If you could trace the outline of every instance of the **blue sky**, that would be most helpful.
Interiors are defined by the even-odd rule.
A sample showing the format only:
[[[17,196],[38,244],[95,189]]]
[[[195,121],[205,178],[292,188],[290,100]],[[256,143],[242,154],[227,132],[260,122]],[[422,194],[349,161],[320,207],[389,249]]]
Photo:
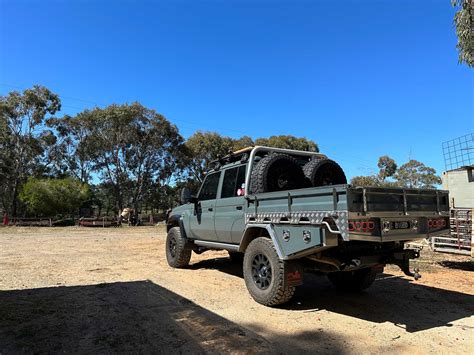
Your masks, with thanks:
[[[444,169],[441,142],[474,132],[474,78],[472,69],[458,63],[452,19],[455,11],[448,0],[416,1],[408,0],[350,1],[234,1],[230,0],[198,1],[42,1],[0,0],[0,94],[37,84],[45,85],[62,97],[64,113],[72,114],[87,108],[137,101],[160,112],[177,125],[186,138],[196,130],[211,130],[234,137],[249,135],[253,137],[287,134],[306,137],[317,142],[322,152],[339,161],[349,176],[368,174],[375,171],[378,157],[387,153],[401,164],[411,157],[436,168],[439,174]]]

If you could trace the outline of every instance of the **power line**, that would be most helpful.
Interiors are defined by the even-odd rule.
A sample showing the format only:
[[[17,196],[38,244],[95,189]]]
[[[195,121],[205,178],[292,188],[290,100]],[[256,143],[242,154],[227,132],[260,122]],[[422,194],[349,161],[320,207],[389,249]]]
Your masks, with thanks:
[[[98,106],[98,103],[94,101],[78,98],[62,95],[58,95],[60,98],[78,101],[86,103],[91,103],[95,105],[96,106]],[[25,90],[25,88],[17,85],[15,85],[4,83],[0,83],[1,86],[3,86],[17,89],[24,90]]]
[[[222,131],[237,133],[244,136],[248,136],[248,133],[230,128],[226,128],[217,126],[213,126],[212,128],[203,126],[203,124],[199,122],[194,122],[180,119],[176,119],[167,117],[167,119],[173,123],[177,122],[183,124],[192,126],[197,127],[204,131],[208,131],[212,132],[217,131],[223,132]],[[361,161],[365,161],[366,163],[371,164],[368,160],[358,157],[349,155],[350,154],[344,154],[342,158],[339,154],[330,154],[336,157],[340,161],[346,161],[357,164],[360,167],[367,169],[371,171],[375,171],[375,169],[371,166],[361,163]],[[64,98],[78,101],[86,103],[91,103],[98,106],[98,102],[94,101],[78,98],[62,95],[57,95],[61,98]],[[0,83],[0,86],[2,86],[25,90],[25,88],[20,86],[6,83]],[[63,105],[62,103],[62,107],[73,108],[71,109],[83,110],[84,108],[68,105]],[[106,106],[105,104],[102,105]]]

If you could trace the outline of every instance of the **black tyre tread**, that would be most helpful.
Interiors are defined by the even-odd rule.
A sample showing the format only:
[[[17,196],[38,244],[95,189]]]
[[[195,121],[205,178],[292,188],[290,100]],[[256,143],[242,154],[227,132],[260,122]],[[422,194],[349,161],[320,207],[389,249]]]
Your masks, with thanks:
[[[279,259],[275,248],[271,239],[264,237],[259,237],[252,241],[247,248],[244,258],[244,279],[250,294],[257,302],[267,306],[275,306],[283,304],[289,301],[293,296],[295,292],[295,287],[289,286],[291,287],[284,288],[284,261]],[[249,283],[253,284],[253,279],[249,275],[246,266],[246,261],[253,249],[258,248],[262,248],[262,246],[268,248],[272,253],[271,257],[277,262],[278,269],[274,276],[276,276],[272,279],[271,292],[265,297],[259,297],[253,294],[249,285]]]
[[[340,170],[341,176],[341,182],[338,183],[346,184],[347,180],[346,176],[342,168],[334,161],[330,159],[324,158],[317,158],[310,161],[303,166],[303,171],[305,176],[310,182],[313,187],[319,186],[321,185],[315,184],[315,179],[319,168],[323,165],[328,163],[333,165],[338,170]]]
[[[378,273],[374,268],[366,268],[358,270],[351,272],[336,272],[328,274],[328,278],[333,285],[338,289],[342,291],[346,291],[355,292],[362,291],[370,287],[374,282]]]
[[[187,267],[191,258],[192,251],[187,245],[187,240],[181,234],[180,227],[173,227],[168,231],[165,248],[166,248],[166,255],[167,261],[170,266],[174,268],[182,268]],[[169,250],[169,238],[175,237],[176,241],[176,250],[177,256],[173,258]]]
[[[251,183],[250,192],[254,194],[274,191],[269,189],[267,185],[268,173],[269,168],[277,161],[282,159],[287,160],[288,164],[294,165],[294,172],[296,177],[293,183],[295,187],[292,188],[301,188],[306,187],[307,183],[303,172],[301,168],[298,164],[297,160],[290,156],[285,154],[276,154],[272,153],[260,160],[253,169],[251,175]]]

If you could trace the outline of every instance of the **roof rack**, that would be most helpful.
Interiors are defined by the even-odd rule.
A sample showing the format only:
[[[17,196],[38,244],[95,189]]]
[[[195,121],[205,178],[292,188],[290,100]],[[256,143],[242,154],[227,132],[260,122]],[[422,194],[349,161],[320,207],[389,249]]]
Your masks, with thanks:
[[[306,156],[316,156],[322,158],[326,158],[326,155],[320,153],[314,152],[299,151],[295,150],[279,148],[270,147],[262,146],[250,146],[245,148],[244,148],[228,154],[209,163],[211,168],[215,170],[220,168],[220,166],[230,163],[238,161],[246,161],[251,155],[251,151],[260,151],[277,152],[282,153],[299,155]]]
[[[222,165],[241,160],[244,156],[245,155],[254,149],[254,146],[250,146],[228,154],[223,157],[217,159],[210,162],[210,166],[214,168],[215,168]]]

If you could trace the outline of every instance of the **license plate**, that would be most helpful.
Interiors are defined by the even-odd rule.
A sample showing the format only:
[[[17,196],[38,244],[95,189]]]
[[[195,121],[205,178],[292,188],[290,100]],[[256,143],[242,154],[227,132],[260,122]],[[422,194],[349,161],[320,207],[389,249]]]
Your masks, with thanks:
[[[408,221],[392,221],[392,228],[390,229],[398,229],[396,230],[405,229],[410,229],[410,222]]]

